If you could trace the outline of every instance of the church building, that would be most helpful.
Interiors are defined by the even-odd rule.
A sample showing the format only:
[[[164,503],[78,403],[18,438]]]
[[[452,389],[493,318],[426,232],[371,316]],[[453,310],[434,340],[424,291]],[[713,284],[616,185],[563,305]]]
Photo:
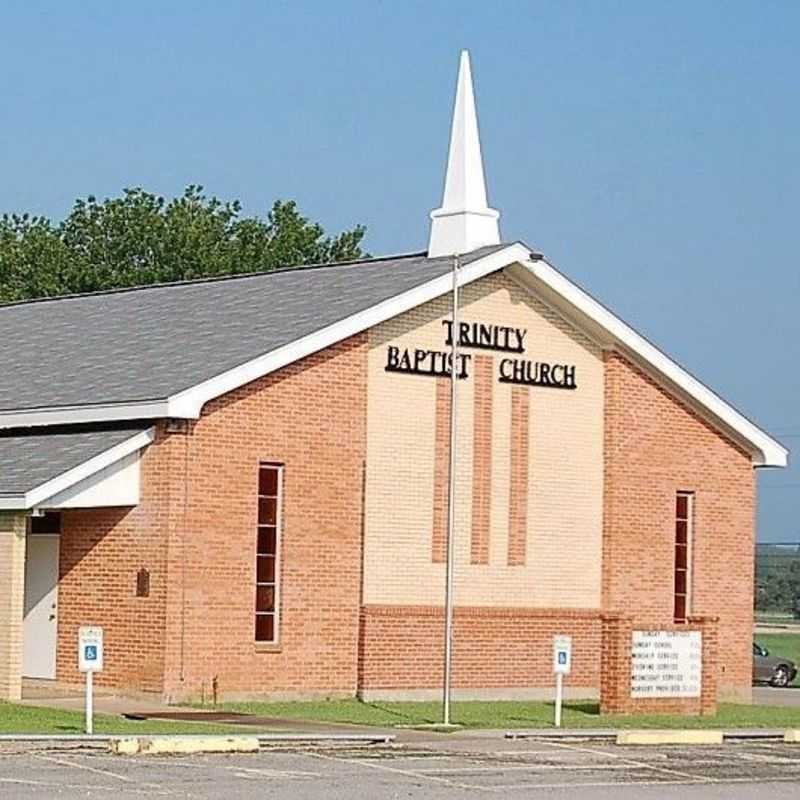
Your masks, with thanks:
[[[500,238],[498,212],[488,206],[469,60],[465,52],[460,63],[443,201],[431,215],[427,252],[10,304],[0,308],[0,698],[20,698],[25,677],[79,684],[77,637],[80,625],[104,628],[104,666],[96,685],[151,693],[171,701],[210,697],[434,699],[442,695],[447,558],[452,547],[452,682],[454,698],[550,698],[553,636],[572,637],[568,697],[603,697],[604,710],[627,710],[638,632],[694,633],[702,643],[702,684],[671,696],[702,697],[705,711],[720,699],[750,700],[756,469],[786,466],[786,448],[571,280],[531,245]]]

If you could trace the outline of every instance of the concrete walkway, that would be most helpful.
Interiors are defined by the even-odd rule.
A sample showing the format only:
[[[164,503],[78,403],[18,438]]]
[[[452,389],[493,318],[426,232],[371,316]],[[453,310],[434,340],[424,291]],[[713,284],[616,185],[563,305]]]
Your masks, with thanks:
[[[17,702],[22,705],[47,707],[61,710],[83,712],[85,697],[83,687],[79,686],[59,684],[54,681],[30,679],[23,679],[23,699]],[[121,694],[113,689],[94,687],[94,708],[96,713],[115,715],[131,713],[146,714],[162,712],[171,709],[154,694],[142,693]]]
[[[395,729],[342,723],[322,722],[262,716],[212,709],[200,709],[188,706],[168,705],[155,695],[144,693],[120,693],[110,689],[96,688],[94,692],[94,713],[131,718],[241,726],[243,735],[252,731],[294,734],[338,734],[342,733],[395,734]],[[17,702],[21,705],[44,707],[80,713],[84,711],[85,698],[83,687],[59,684],[54,682],[26,679],[23,686],[23,699]],[[410,732],[409,739],[415,738],[415,732]]]
[[[800,687],[795,686],[784,688],[776,688],[763,686],[753,687],[753,703],[757,705],[782,706],[785,707],[800,707]]]

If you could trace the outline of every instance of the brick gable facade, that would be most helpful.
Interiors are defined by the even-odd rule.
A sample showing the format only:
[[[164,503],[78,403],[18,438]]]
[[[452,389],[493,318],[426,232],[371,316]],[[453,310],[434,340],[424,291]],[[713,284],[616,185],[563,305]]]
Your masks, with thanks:
[[[365,552],[365,518],[397,520],[396,489],[373,470],[374,504],[368,509],[370,426],[397,424],[392,411],[381,421],[391,389],[369,398],[375,331],[360,334],[210,402],[197,422],[174,427],[159,422],[157,440],[143,454],[141,503],[135,508],[64,512],[61,546],[57,675],[60,681],[78,682],[75,659],[77,626],[92,623],[106,629],[106,666],[97,683],[157,692],[170,698],[267,695],[289,697],[436,693],[441,679],[443,625],[439,583],[423,603],[414,594],[422,589],[402,555],[388,559],[379,546]],[[458,590],[455,630],[454,686],[458,692],[549,692],[552,635],[565,632],[574,636],[574,673],[567,684],[590,691],[601,688],[603,614],[617,613],[665,626],[672,624],[674,495],[677,490],[695,491],[693,614],[719,618],[718,684],[723,695],[749,698],[754,482],[750,457],[618,354],[601,357],[560,319],[542,309],[544,331],[568,354],[583,346],[584,374],[596,375],[600,383],[569,395],[582,404],[591,389],[592,405],[566,413],[564,395],[536,395],[525,386],[502,395],[484,369],[482,395],[468,390],[462,437],[479,440],[464,448],[465,464],[491,467],[492,493],[471,474],[459,487],[460,499],[477,522],[459,524],[470,578],[480,577],[481,602],[471,602],[463,575]],[[402,429],[408,433],[395,449],[389,428],[382,430],[381,469],[400,459],[399,475],[430,498],[425,532],[410,524],[402,542],[441,572],[446,514],[446,423],[449,416],[449,382],[406,376],[402,391],[430,399]],[[254,588],[258,463],[284,463],[280,641],[273,645],[254,642]],[[553,465],[550,453],[563,457],[558,427],[563,418],[575,424],[570,452],[590,436],[599,459],[597,534],[584,535],[593,505],[585,490],[583,464]],[[472,290],[487,312],[501,314],[508,296],[518,305],[521,290],[495,275]],[[391,571],[392,598],[408,588],[406,602],[364,597],[364,579],[381,558]],[[447,305],[439,299],[431,310],[417,309],[391,322],[390,332],[413,330],[414,320],[433,326],[435,344],[441,335],[435,318]],[[599,592],[581,585],[578,566],[588,560]],[[136,576],[142,568],[150,573],[149,597],[136,597]],[[555,524],[564,519],[569,558],[564,558]],[[574,517],[575,497],[589,512]],[[476,485],[487,493],[478,500],[470,495]]]

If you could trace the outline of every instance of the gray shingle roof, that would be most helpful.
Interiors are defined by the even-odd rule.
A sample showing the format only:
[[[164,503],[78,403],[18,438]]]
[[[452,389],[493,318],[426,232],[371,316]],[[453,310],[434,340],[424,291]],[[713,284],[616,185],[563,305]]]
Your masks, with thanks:
[[[451,258],[429,259],[421,254],[384,259],[190,282],[0,306],[0,411],[161,400],[440,276],[451,269]],[[479,249],[463,257],[463,264],[505,247],[501,245]]]
[[[153,426],[151,421],[99,426],[76,426],[61,428],[52,428],[0,431],[0,496],[20,496]]]

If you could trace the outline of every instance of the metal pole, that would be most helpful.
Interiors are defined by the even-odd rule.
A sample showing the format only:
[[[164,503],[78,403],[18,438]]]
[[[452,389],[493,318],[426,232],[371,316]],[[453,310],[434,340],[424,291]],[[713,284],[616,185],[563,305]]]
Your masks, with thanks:
[[[560,728],[561,726],[563,692],[563,674],[559,672],[556,676],[556,692],[555,715],[555,727]]]
[[[85,725],[86,733],[90,735],[93,733],[93,670],[87,670],[86,675],[85,708]]]
[[[452,657],[453,619],[454,547],[455,513],[457,405],[458,334],[458,271],[460,264],[459,258],[456,254],[453,261],[451,356],[451,385],[450,408],[448,514],[445,601],[445,646],[443,696],[443,723],[448,726],[451,722],[451,679]]]

